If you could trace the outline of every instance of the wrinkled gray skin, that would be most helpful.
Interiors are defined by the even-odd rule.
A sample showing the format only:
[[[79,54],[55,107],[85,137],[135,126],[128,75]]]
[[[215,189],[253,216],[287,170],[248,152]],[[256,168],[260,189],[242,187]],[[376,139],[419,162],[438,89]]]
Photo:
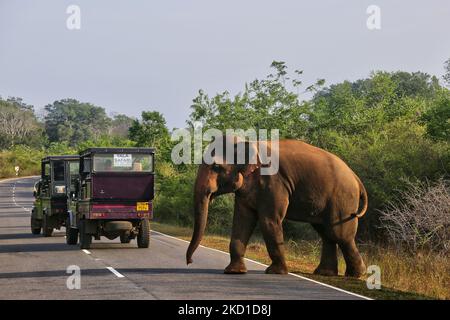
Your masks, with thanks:
[[[322,249],[320,265],[315,269],[315,274],[328,275],[338,275],[337,247],[341,248],[346,264],[346,276],[359,277],[365,274],[366,269],[355,243],[358,220],[367,210],[367,194],[363,185],[354,172],[338,157],[326,151],[298,140],[280,140],[279,145],[279,171],[273,175],[261,175],[261,163],[241,165],[225,164],[200,165],[195,183],[194,200],[195,222],[193,235],[186,254],[187,264],[191,263],[193,254],[200,243],[206,226],[209,202],[215,197],[227,193],[235,193],[235,201],[231,240],[229,248],[231,260],[229,265],[225,268],[225,273],[237,274],[247,272],[244,260],[246,247],[257,223],[263,235],[272,263],[266,270],[266,273],[286,274],[288,270],[285,259],[285,252],[282,225],[284,219],[311,223],[322,239]],[[240,143],[244,143],[247,149],[251,148],[250,143],[234,141],[235,147]],[[363,207],[359,210],[361,199]]]

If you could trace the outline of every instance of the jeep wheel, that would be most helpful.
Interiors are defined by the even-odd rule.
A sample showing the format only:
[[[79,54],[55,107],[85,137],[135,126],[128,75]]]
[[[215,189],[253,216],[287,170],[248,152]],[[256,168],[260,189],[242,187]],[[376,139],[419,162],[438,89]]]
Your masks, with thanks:
[[[149,247],[150,237],[150,225],[149,220],[145,219],[143,219],[140,224],[139,232],[137,236],[137,240],[138,248],[147,248]]]
[[[80,248],[83,249],[89,249],[91,245],[92,241],[92,235],[85,232],[85,221],[81,221],[80,223],[79,234],[79,240]]]
[[[53,232],[53,228],[52,227],[48,227],[48,216],[46,215],[44,215],[42,225],[42,232],[45,238],[46,237],[51,237]]]
[[[78,229],[72,228],[70,225],[70,219],[67,219],[65,229],[66,227],[66,243],[69,245],[76,245],[78,242]]]
[[[39,226],[39,223],[35,220],[37,219],[31,218],[31,231],[33,235],[39,235],[41,231],[41,226],[37,227],[38,224]]]

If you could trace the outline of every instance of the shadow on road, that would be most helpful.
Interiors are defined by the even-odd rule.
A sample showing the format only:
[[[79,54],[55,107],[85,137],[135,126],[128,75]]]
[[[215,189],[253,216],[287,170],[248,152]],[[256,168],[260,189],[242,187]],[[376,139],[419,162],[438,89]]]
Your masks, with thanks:
[[[35,238],[39,237],[39,235],[34,235],[30,233],[14,233],[10,234],[0,234],[0,240],[18,239],[22,239]]]
[[[48,271],[38,271],[24,272],[20,272],[0,273],[0,279],[28,278],[56,277],[67,277],[68,275],[65,270],[50,270]],[[81,269],[81,275],[87,275],[98,276],[111,275],[110,271],[106,269]]]
[[[223,269],[200,269],[178,268],[170,268],[166,269],[160,268],[133,268],[129,269],[116,269],[120,272],[125,274],[130,273],[147,274],[145,275],[154,274],[186,274],[223,274]],[[19,272],[0,273],[0,279],[27,278],[58,277],[62,276],[67,277],[66,270],[49,270],[47,271],[41,271]],[[81,275],[100,276],[107,275],[111,275],[111,272],[105,268],[99,269],[81,269]],[[251,271],[250,274],[262,274],[262,271]]]
[[[79,246],[70,246],[65,243],[35,243],[31,244],[2,244],[0,247],[0,253],[8,253],[29,252],[43,252],[68,251],[79,250]]]

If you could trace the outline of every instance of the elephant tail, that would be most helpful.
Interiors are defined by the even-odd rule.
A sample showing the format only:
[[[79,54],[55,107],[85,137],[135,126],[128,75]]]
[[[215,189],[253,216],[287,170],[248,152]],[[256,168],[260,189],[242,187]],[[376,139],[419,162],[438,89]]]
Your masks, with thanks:
[[[363,217],[366,212],[368,208],[368,196],[365,188],[363,184],[359,178],[355,173],[354,175],[355,177],[358,182],[360,189],[360,200],[364,201],[363,202],[363,206],[361,210],[357,213],[352,214],[353,218],[354,217],[360,218]]]

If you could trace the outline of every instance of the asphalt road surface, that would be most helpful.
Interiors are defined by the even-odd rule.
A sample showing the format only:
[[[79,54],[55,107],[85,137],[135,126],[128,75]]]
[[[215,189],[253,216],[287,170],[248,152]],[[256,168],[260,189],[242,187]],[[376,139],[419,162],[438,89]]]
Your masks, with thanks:
[[[212,249],[200,247],[194,255],[194,263],[186,267],[185,262],[186,242],[157,232],[152,232],[150,249],[138,249],[134,240],[129,244],[121,244],[118,239],[112,241],[105,238],[99,241],[93,241],[92,250],[81,250],[76,246],[66,245],[64,228],[55,231],[53,237],[45,238],[41,235],[32,235],[30,228],[30,212],[33,200],[32,187],[37,178],[19,178],[0,181],[0,299],[193,299],[197,300],[210,299],[362,299],[365,298],[342,290],[293,275],[264,275],[265,266],[252,261],[246,261],[249,272],[245,275],[224,275],[223,270],[230,260],[228,254]],[[72,289],[77,283],[72,276],[73,272],[66,273],[69,266],[80,267],[80,289]]]

